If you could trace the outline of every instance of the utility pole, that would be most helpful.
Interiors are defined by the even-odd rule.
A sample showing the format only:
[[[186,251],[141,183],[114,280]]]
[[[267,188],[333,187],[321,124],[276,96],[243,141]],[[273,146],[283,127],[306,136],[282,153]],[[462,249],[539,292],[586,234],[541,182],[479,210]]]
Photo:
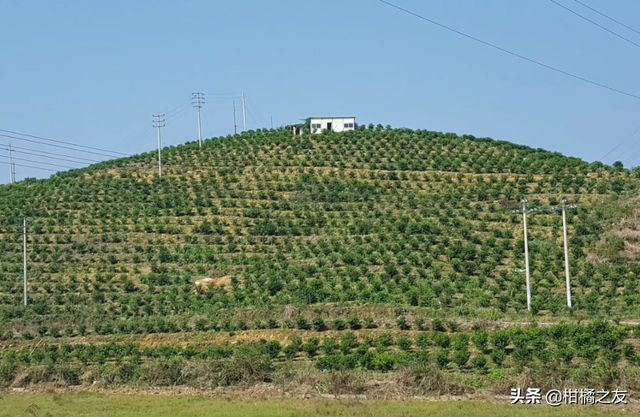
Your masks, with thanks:
[[[271,115],[271,129],[273,129],[273,118]]]
[[[243,132],[246,131],[246,114],[245,99],[246,97],[243,92],[242,94],[242,98],[241,96],[243,108]]]
[[[198,110],[198,122],[199,142],[199,146],[201,149],[202,145],[202,141],[201,120],[200,108],[204,105],[204,93],[192,93],[192,106],[197,108]]]
[[[28,303],[27,292],[27,239],[26,222],[26,218],[23,218],[23,258],[24,266],[23,264],[24,276],[24,306],[26,307]]]
[[[551,212],[562,211],[563,223],[563,233],[564,247],[565,265],[566,285],[567,305],[570,309],[572,307],[569,263],[568,246],[566,219],[566,209],[575,209],[577,205],[566,206],[566,198],[561,199],[562,205],[560,208],[556,207],[545,209],[540,209],[536,208],[532,209],[527,209],[526,204],[527,200],[523,198],[522,200],[523,204],[523,211],[512,211],[518,213],[522,212],[524,216],[525,255],[527,279],[527,294],[528,304],[530,308],[530,279],[528,253],[527,233],[526,214],[528,212]]]
[[[527,200],[523,198],[522,200],[523,206],[523,213],[524,235],[525,256],[526,270],[526,275],[527,297],[527,307],[530,312],[531,309],[531,296],[530,273],[529,261],[528,248],[527,221],[527,205],[526,207]]]
[[[14,183],[15,181],[15,169],[14,164],[12,158],[12,148],[10,143],[9,146],[9,156],[10,162],[9,160],[10,170],[10,183]]]
[[[570,276],[570,272],[568,252],[567,225],[566,227],[566,208],[576,208],[575,205],[567,207],[566,204],[567,200],[564,198],[561,200],[562,204],[563,230],[564,243],[565,263],[566,285],[567,305],[570,309],[572,306],[571,293]]]
[[[531,296],[530,275],[529,260],[528,247],[527,224],[527,200],[522,197],[521,201],[523,205],[522,211],[515,210],[514,213],[523,213],[524,237],[525,261],[526,280],[527,302],[527,307],[530,312],[531,308]]]
[[[238,134],[237,133],[236,115],[235,102],[235,100],[233,100],[233,112],[234,130],[234,135]]]
[[[164,117],[164,114],[160,115],[153,115],[153,117],[157,119],[155,120],[154,121],[154,128],[158,128],[158,159],[159,177],[163,176],[162,175],[161,149],[161,128],[165,126],[165,124],[163,124],[165,120],[160,118]]]

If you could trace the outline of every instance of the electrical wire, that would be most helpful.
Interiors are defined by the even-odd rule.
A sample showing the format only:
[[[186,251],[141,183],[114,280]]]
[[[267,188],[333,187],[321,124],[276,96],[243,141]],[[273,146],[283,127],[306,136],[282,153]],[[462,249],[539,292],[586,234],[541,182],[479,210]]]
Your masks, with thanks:
[[[77,167],[72,167],[63,165],[55,164],[27,159],[15,157],[11,159],[39,164],[49,165],[51,166],[64,168],[69,169],[80,169]],[[4,158],[9,159],[11,158],[8,156],[0,155],[0,158]]]
[[[568,11],[573,14],[594,25],[612,34],[617,37],[622,39],[635,46],[640,48],[640,44],[637,43],[611,30],[590,19],[567,7],[561,4],[555,0],[549,0],[554,4]]]
[[[640,143],[640,139],[638,139],[621,153],[620,153],[613,159],[616,160],[626,155],[639,143]],[[639,131],[640,131],[640,127],[638,127],[634,132],[633,134],[628,137],[630,138],[634,135]]]
[[[60,145],[55,145],[31,139],[24,138],[0,133],[0,136],[29,142],[52,147],[70,150],[78,152],[87,153],[107,157],[111,159],[114,158],[118,158],[120,157],[101,153],[78,149]]]
[[[266,126],[267,124],[265,119],[264,119],[259,111],[255,105],[252,101],[250,97],[248,97],[249,101],[249,103],[254,109],[257,113],[263,124],[263,126]]]
[[[252,111],[250,106],[247,106],[248,113],[250,117],[254,122],[257,128],[258,127],[260,126],[260,123],[257,121],[256,120],[253,115],[253,111]]]
[[[125,156],[131,156],[129,155],[118,152],[84,145],[80,145],[69,142],[52,139],[18,132],[1,129],[0,128],[0,132],[10,133],[10,134],[22,136],[30,138],[38,139],[51,142],[60,143],[81,148],[89,149],[97,151],[105,152]]]
[[[574,0],[575,2],[592,11],[616,23],[621,26],[634,32],[640,35],[640,31],[637,30],[611,17],[582,2],[578,0]]]
[[[571,73],[522,55],[465,33],[440,23],[414,12],[396,5],[385,0],[377,0],[391,7],[430,23],[437,26],[487,46],[523,60],[553,71],[598,87],[605,89],[636,99],[640,100],[640,96],[635,94],[624,91]]]
[[[151,126],[147,126],[146,130],[147,130],[144,136],[140,135],[136,138],[131,140],[129,140],[127,145],[123,150],[127,152],[128,153],[135,153],[134,150],[138,149],[139,145],[149,139],[149,138],[154,132],[155,128],[154,130]]]
[[[32,155],[35,156],[51,159],[60,160],[75,163],[82,164],[86,164],[86,162],[79,161],[70,159],[62,158],[57,157],[48,155],[43,155],[35,153],[25,151],[17,150],[12,147],[10,148],[0,148],[1,149],[15,153]],[[98,162],[100,161],[95,161]]]
[[[29,168],[43,170],[53,172],[59,172],[59,170],[54,170],[52,169],[39,167],[21,164],[17,164],[15,163],[12,165],[16,166]],[[10,163],[8,162],[4,162],[0,161],[0,164],[6,165],[10,165]]]
[[[177,108],[181,107],[185,104],[189,104],[191,100],[191,96],[185,97],[187,98],[182,99],[176,103],[167,107],[166,107],[159,112],[162,113],[170,113],[173,111]]]
[[[191,109],[191,106],[186,106],[188,107],[185,107],[181,110],[177,112],[172,114],[165,117],[165,121],[167,121],[185,113],[187,111]]]
[[[15,152],[21,152],[17,150],[24,150],[22,153],[29,153],[24,151],[28,151],[41,153],[45,155],[37,155],[47,157],[54,159],[51,155],[58,156],[73,158],[77,160],[82,160],[86,162],[93,163],[98,163],[102,161],[78,157],[75,156],[50,152],[34,150],[29,148],[23,148],[8,144],[0,143],[0,147],[1,146],[11,147],[11,150]]]
[[[634,130],[634,132],[622,141],[610,151],[600,158],[600,160],[602,160],[613,152],[617,149],[628,140],[632,137],[639,131],[640,131],[640,127],[638,127],[638,128]]]

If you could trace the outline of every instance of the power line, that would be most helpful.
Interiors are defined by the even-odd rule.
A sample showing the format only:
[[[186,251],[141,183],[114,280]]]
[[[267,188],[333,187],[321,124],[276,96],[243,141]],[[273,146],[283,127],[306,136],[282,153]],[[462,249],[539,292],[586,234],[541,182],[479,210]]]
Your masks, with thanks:
[[[20,133],[18,132],[0,129],[1,132],[9,133],[15,135],[23,136],[31,138],[43,140],[58,143],[69,145],[82,148],[90,149],[103,152],[111,153],[123,156],[131,156],[126,154],[114,151],[83,145],[80,145],[69,142],[52,139],[33,135]]]
[[[60,160],[74,163],[78,163],[82,164],[86,163],[86,162],[69,159],[56,157],[55,156],[47,155],[43,155],[36,153],[25,151],[16,150],[16,147],[12,146],[10,147],[12,148],[0,148],[0,149],[9,150],[15,153],[18,153],[31,155],[41,157],[45,157],[51,159]],[[0,143],[0,146],[7,146],[9,145],[5,145]],[[101,161],[95,161],[96,163]]]
[[[640,100],[640,96],[635,94],[629,93],[591,80],[543,63],[539,61],[529,58],[509,50],[467,34],[440,23],[404,8],[396,5],[385,0],[378,0],[382,3],[408,14],[447,30],[487,46],[534,64],[564,75],[617,93]]]
[[[252,101],[251,97],[248,97],[249,101],[250,104],[257,113],[263,124],[263,126],[266,126],[267,124],[265,119],[264,119],[259,111],[255,105]]]
[[[640,35],[640,31],[637,30],[613,18],[597,10],[578,0],[573,0],[576,2],[581,5],[602,16],[636,33]]]
[[[555,0],[550,0],[551,2],[564,9],[575,15],[596,26],[612,34],[617,37],[622,39],[635,46],[640,48],[640,44],[637,43],[611,30],[588,18],[569,8],[559,3]]]
[[[190,109],[190,106],[188,105],[186,106],[176,113],[170,114],[172,115],[165,116],[166,118],[166,120],[176,117],[179,115],[183,114]]]
[[[622,157],[626,155],[630,151],[639,143],[640,143],[640,139],[637,139],[636,141],[627,148],[621,153],[617,155],[614,159],[615,160],[617,160]],[[636,133],[640,128],[640,126],[637,130],[636,128]]]
[[[60,154],[51,152],[35,150],[34,149],[18,147],[14,145],[10,145],[2,143],[0,143],[0,146],[10,146],[14,152],[19,152],[15,149],[21,149],[27,151],[36,152],[44,154],[43,156],[50,157],[50,155],[66,157],[73,158],[79,160],[83,160],[87,162],[93,163],[97,163],[101,162],[101,161],[69,155],[64,154]],[[21,153],[27,153],[26,151]]]
[[[40,167],[14,163],[13,165],[16,166],[29,168],[43,170],[53,172],[59,172],[59,170],[55,170],[47,168],[44,168]],[[6,165],[10,165],[10,163],[8,162],[4,162],[0,161],[0,164]]]
[[[639,131],[640,131],[640,125],[638,128],[634,130],[634,132],[622,141],[616,146],[606,154],[602,157],[600,159],[602,160],[613,152],[628,140],[632,137]]]
[[[110,158],[119,158],[118,156],[110,155],[96,152],[73,148],[65,146],[59,145],[55,145],[31,139],[24,138],[5,134],[0,133],[0,136],[29,142],[39,144],[56,148],[71,150],[77,152],[87,153],[96,155],[103,156]]]
[[[190,96],[185,98],[184,98],[179,101],[176,103],[165,108],[161,110],[163,113],[168,114],[172,112],[190,102],[191,98]]]
[[[64,168],[69,169],[80,169],[77,167],[72,167],[63,165],[55,164],[39,161],[32,160],[28,159],[12,157],[14,158],[12,159],[19,160],[34,163],[48,165],[56,167]],[[9,157],[8,156],[0,155],[0,158],[4,158],[9,159]]]

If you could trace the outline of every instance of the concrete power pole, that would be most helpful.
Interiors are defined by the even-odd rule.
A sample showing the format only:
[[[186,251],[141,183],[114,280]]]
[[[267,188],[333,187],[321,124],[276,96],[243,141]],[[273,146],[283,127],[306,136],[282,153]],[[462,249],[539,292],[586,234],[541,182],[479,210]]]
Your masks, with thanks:
[[[524,236],[525,257],[526,269],[526,275],[527,297],[527,307],[530,312],[531,309],[531,296],[530,273],[529,261],[528,246],[527,223],[527,205],[526,207],[527,200],[523,198],[522,200],[523,206],[523,214]]]
[[[199,144],[200,149],[202,146],[202,142],[201,119],[200,109],[204,104],[204,93],[192,93],[192,106],[197,108],[198,110],[198,122]]]
[[[27,290],[27,239],[26,222],[26,218],[23,218],[23,258],[24,266],[23,264],[24,276],[24,306],[26,307],[28,303]]]
[[[158,159],[159,177],[163,176],[162,175],[161,149],[161,128],[165,126],[165,124],[163,124],[165,120],[160,118],[164,117],[164,114],[160,115],[153,115],[153,117],[157,119],[155,120],[154,121],[154,128],[158,128]]]
[[[12,158],[12,148],[10,143],[9,145],[9,156],[10,162],[9,160],[10,170],[10,183],[14,183],[15,181],[15,167]]]
[[[233,102],[233,112],[234,130],[234,135],[238,134],[237,133],[236,115],[235,103],[235,99]]]
[[[521,200],[523,207],[521,211],[515,210],[512,212],[517,213],[523,213],[524,237],[525,261],[526,280],[527,302],[527,307],[530,312],[531,308],[531,296],[530,275],[529,260],[528,247],[527,224],[527,201],[524,197]]]
[[[577,207],[574,205],[566,207],[566,197],[561,200],[562,204],[563,228],[564,245],[565,263],[566,285],[567,301],[567,305],[570,309],[572,306],[571,293],[570,276],[570,272],[568,250],[567,228],[566,221],[566,208],[572,209]]]
[[[243,132],[246,131],[246,114],[245,99],[246,97],[243,92],[242,94],[242,98],[241,96],[243,108]]]

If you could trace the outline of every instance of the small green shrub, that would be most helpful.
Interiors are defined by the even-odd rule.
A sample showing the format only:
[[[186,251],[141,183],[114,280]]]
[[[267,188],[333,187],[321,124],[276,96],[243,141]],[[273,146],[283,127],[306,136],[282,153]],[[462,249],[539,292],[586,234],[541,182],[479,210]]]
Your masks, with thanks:
[[[319,317],[317,317],[313,319],[312,326],[313,324],[313,329],[319,332],[326,330],[326,325],[323,319]]]
[[[438,331],[434,331],[432,335],[432,339],[436,345],[444,349],[449,348],[451,343],[451,340],[449,336],[445,333]]]
[[[401,337],[397,340],[397,344],[399,348],[405,351],[409,351],[411,348],[413,343],[410,338],[405,337]]]
[[[342,331],[343,330],[346,328],[346,324],[344,320],[340,319],[335,319],[333,323],[333,326],[334,330]]]

